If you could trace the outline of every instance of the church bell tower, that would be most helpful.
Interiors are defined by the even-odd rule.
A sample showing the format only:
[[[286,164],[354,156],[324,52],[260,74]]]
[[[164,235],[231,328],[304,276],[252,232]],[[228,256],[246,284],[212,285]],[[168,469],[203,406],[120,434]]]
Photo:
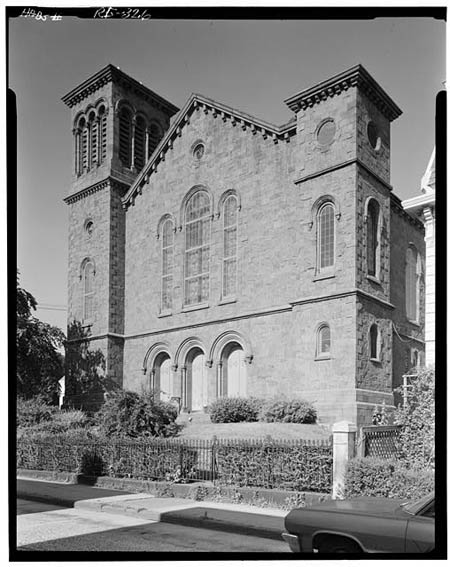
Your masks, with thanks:
[[[123,374],[124,299],[125,279],[125,233],[126,213],[122,206],[122,199],[169,128],[171,118],[179,109],[114,66],[109,64],[63,97],[63,102],[70,108],[73,140],[71,188],[65,200],[69,207],[68,296],[68,349],[84,338],[89,343],[89,350],[101,351],[104,358],[104,376],[121,386]],[[74,401],[73,405],[87,405],[83,394],[70,380],[71,371],[69,371],[67,391]]]

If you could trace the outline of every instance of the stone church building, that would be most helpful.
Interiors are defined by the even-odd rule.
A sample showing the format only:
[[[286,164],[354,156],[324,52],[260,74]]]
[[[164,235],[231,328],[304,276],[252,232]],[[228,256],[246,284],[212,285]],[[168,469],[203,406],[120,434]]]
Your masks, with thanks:
[[[370,424],[375,404],[394,404],[394,389],[423,353],[424,286],[424,229],[420,222],[404,211],[390,184],[390,125],[402,111],[360,64],[285,99],[293,117],[280,127],[198,94],[192,94],[181,109],[110,64],[62,98],[71,111],[73,139],[73,167],[70,193],[65,200],[69,209],[69,324],[78,323],[88,337],[89,348],[104,353],[106,376],[127,390],[158,390],[161,399],[177,401],[183,411],[201,411],[216,398],[226,396],[298,396],[313,402],[321,422],[330,423],[341,419]],[[67,385],[72,402],[86,405],[90,400]]]

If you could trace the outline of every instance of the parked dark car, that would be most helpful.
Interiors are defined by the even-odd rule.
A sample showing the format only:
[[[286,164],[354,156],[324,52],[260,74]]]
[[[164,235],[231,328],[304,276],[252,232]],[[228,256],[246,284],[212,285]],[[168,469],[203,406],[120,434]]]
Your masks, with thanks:
[[[363,497],[346,500],[330,500],[310,507],[294,509],[285,518],[285,532],[282,536],[293,552],[344,553],[425,553],[434,550],[435,526],[435,498],[433,493],[413,502],[389,498],[373,497]]]

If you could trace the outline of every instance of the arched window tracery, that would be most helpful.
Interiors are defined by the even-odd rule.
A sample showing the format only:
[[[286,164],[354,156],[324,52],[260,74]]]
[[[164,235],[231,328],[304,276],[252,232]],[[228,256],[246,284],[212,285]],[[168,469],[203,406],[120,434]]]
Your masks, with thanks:
[[[222,294],[223,298],[232,297],[236,295],[237,279],[237,245],[238,211],[238,203],[236,195],[232,194],[225,199],[223,206],[223,256],[222,279]]]
[[[199,190],[190,197],[185,206],[185,247],[184,278],[185,282],[184,291],[185,306],[200,304],[208,301],[209,297],[209,272],[210,238],[211,209],[210,198],[207,192],[203,190]]]
[[[317,268],[319,272],[333,267],[335,262],[335,208],[333,203],[328,201],[323,204],[318,210],[317,215],[317,248],[318,263]]]

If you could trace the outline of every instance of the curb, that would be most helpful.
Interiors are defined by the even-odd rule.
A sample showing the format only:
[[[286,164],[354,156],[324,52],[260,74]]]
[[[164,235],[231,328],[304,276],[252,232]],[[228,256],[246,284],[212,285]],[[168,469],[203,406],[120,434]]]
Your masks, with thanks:
[[[260,513],[250,513],[246,511],[236,511],[216,509],[208,506],[201,506],[201,503],[194,501],[177,502],[172,510],[160,510],[121,504],[118,496],[113,497],[115,501],[111,501],[107,498],[84,500],[67,499],[49,496],[42,496],[23,491],[17,491],[17,497],[37,502],[58,505],[72,508],[95,511],[112,514],[130,516],[153,521],[181,525],[231,533],[242,534],[257,537],[276,540],[282,540],[281,534],[284,528],[284,518],[265,517]],[[151,498],[151,496],[142,494],[124,495],[123,499],[128,501],[134,499]],[[266,523],[275,522],[276,526],[267,525],[258,527],[248,522],[255,518]],[[233,519],[232,516],[239,516],[241,520]]]
[[[157,497],[176,498],[183,498],[188,500],[193,500],[198,504],[202,502],[215,502],[207,499],[215,489],[211,482],[198,482],[186,484],[109,477],[105,476],[96,477],[72,473],[63,473],[22,469],[17,469],[17,475],[24,479],[58,481],[113,490],[118,490],[136,493],[146,493]],[[286,503],[286,499],[290,498],[295,499],[300,493],[303,497],[305,505],[309,506],[331,498],[331,494],[318,492],[301,492],[284,490],[243,487],[232,487],[222,486],[221,490],[223,497],[229,497],[231,502],[237,491],[240,498],[240,504],[254,504],[256,499],[260,499],[270,506],[279,507]],[[202,492],[202,500],[191,496],[198,490]],[[64,481],[65,477],[70,480]]]

